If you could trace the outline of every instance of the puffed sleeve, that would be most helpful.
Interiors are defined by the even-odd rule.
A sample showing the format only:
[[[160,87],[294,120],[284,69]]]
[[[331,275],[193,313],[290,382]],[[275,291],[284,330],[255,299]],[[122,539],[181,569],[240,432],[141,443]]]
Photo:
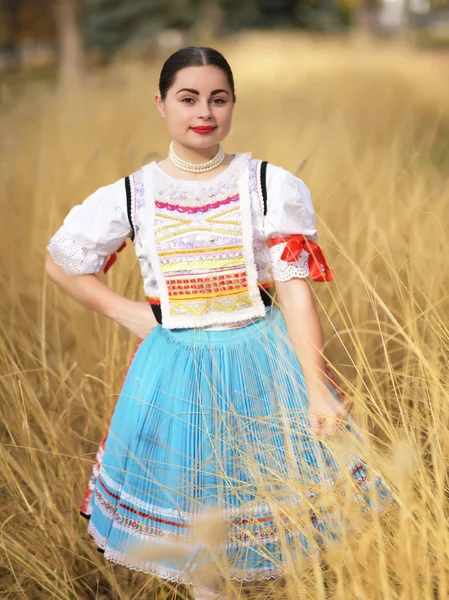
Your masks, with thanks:
[[[126,190],[123,178],[114,183],[100,188],[85,199],[83,203],[72,208],[64,220],[62,225],[49,242],[47,249],[54,261],[70,275],[76,275],[96,273],[102,271],[109,256],[121,248],[127,237],[131,236],[131,229],[127,215],[126,200]]]
[[[268,164],[267,173],[267,211],[264,223],[264,231],[270,254],[273,278],[279,281],[287,281],[295,277],[304,278],[310,277],[316,281],[332,281],[333,273],[329,267],[322,251],[316,241],[318,237],[315,212],[310,191],[304,182],[287,170]]]

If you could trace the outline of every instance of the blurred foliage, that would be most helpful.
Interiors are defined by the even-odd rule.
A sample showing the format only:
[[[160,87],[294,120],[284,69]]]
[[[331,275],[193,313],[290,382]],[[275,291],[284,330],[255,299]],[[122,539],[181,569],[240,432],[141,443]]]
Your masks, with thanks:
[[[144,0],[87,0],[84,15],[84,29],[87,46],[101,49],[107,52],[113,52],[133,39],[137,41],[150,37],[156,32],[168,27],[178,27],[183,28],[191,26],[193,22],[192,4],[196,4],[190,0]]]
[[[243,2],[238,0],[129,0],[86,0],[84,27],[88,47],[99,49],[111,53],[126,45],[149,44],[157,32],[167,28],[186,30],[193,28],[202,36],[208,37],[208,28],[213,28],[215,33],[246,28],[300,27],[318,30],[333,30],[348,26],[352,23],[352,14],[357,8],[359,0],[247,0]]]
[[[73,0],[82,8],[80,24],[87,48],[95,48],[110,54],[127,45],[138,45],[152,39],[160,31],[167,28],[186,30],[194,29],[200,33],[209,25],[205,14],[213,14],[212,21],[221,20],[220,27],[222,31],[255,27],[270,28],[281,26],[320,29],[333,29],[348,26],[351,22],[351,16],[361,0],[244,0],[149,0]],[[54,41],[56,35],[52,6],[54,0],[0,0],[0,49],[6,50],[24,42]]]
[[[51,1],[47,0],[0,0],[0,46],[12,42],[21,42],[36,39],[43,39],[55,37],[55,28],[53,20],[50,16]]]

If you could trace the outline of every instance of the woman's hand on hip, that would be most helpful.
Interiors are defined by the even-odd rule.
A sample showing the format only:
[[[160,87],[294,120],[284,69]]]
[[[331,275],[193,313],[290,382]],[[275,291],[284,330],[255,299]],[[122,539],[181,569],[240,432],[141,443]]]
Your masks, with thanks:
[[[126,308],[115,320],[135,335],[142,339],[146,338],[148,336],[158,323],[155,318],[151,307],[148,302],[128,301]]]

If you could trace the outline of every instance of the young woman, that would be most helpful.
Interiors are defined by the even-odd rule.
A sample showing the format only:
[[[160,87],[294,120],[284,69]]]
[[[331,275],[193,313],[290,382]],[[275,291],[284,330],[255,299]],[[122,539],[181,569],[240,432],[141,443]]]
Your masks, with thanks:
[[[172,139],[167,159],[149,163],[130,176],[97,190],[71,211],[48,245],[47,274],[67,293],[87,307],[115,320],[143,340],[134,355],[92,477],[82,513],[90,518],[88,530],[109,560],[174,581],[198,584],[198,574],[212,567],[223,576],[242,581],[280,576],[290,561],[306,558],[339,537],[347,520],[341,508],[346,500],[366,512],[383,508],[391,499],[390,490],[359,456],[348,454],[342,462],[329,444],[339,430],[356,439],[356,427],[326,375],[321,331],[308,280],[332,281],[333,275],[318,244],[315,216],[310,193],[304,182],[282,168],[254,159],[250,153],[224,154],[221,143],[229,133],[236,99],[232,71],[223,56],[211,48],[187,47],[170,56],[163,66],[156,104]],[[96,276],[127,238],[132,238],[149,303],[131,301],[117,294]]]

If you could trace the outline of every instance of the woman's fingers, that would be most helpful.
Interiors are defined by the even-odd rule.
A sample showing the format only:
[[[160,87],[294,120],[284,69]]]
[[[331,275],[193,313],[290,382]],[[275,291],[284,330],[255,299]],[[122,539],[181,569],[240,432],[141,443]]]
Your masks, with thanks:
[[[321,427],[320,421],[317,414],[313,413],[309,413],[309,418],[311,429],[318,434]]]
[[[345,415],[345,411],[341,410],[332,415],[326,414],[320,414],[313,412],[309,412],[309,419],[312,431],[314,431],[318,436],[331,437],[337,434],[338,430],[343,424]]]
[[[330,390],[326,390],[317,394],[312,393],[309,399],[309,417],[312,430],[319,436],[324,437],[331,437],[336,435],[345,422],[349,413],[347,400],[343,402],[335,397]]]

